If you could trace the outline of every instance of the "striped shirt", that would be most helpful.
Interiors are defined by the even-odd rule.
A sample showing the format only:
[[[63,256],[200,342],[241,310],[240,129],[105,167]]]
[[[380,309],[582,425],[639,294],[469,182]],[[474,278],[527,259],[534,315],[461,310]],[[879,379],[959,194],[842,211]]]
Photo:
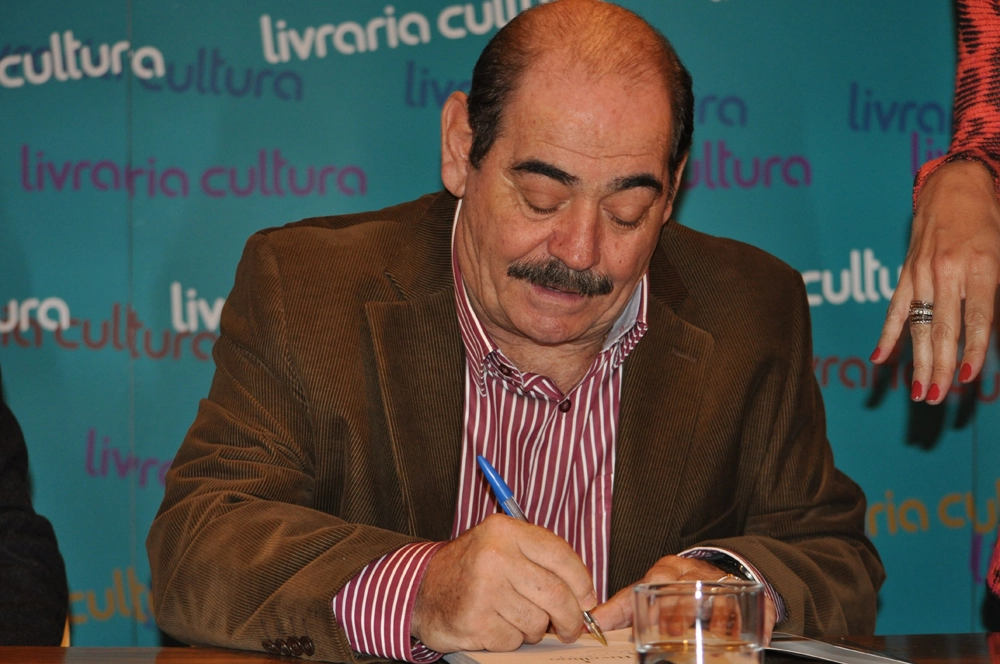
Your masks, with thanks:
[[[459,490],[452,536],[457,537],[501,509],[476,463],[477,454],[486,457],[506,481],[529,521],[552,531],[572,545],[592,574],[599,602],[607,599],[606,579],[615,447],[623,361],[645,333],[647,278],[643,278],[581,382],[565,395],[549,377],[520,371],[493,342],[473,312],[456,266],[456,297],[459,321],[466,350],[465,423]]]
[[[549,377],[518,370],[489,336],[473,310],[453,252],[456,307],[466,356],[464,426],[458,497],[451,536],[455,538],[501,509],[476,464],[477,454],[486,457],[506,481],[529,521],[547,528],[570,543],[591,573],[599,602],[606,601],[612,493],[623,362],[646,332],[648,276],[644,276],[580,383],[565,395]],[[368,565],[335,596],[332,608],[354,651],[413,662],[432,662],[441,655],[410,639],[410,622],[420,582],[432,555],[445,543],[421,543],[403,547]],[[679,555],[702,558],[717,552],[724,553],[741,562],[758,580],[763,578],[749,562],[725,550],[693,549]],[[779,621],[785,614],[780,599],[769,585],[765,588],[778,607]]]

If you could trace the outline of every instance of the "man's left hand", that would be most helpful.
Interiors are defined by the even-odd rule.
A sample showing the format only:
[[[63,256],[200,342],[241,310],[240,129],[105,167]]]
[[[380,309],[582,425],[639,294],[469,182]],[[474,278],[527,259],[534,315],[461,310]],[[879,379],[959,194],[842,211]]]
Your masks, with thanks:
[[[672,555],[661,558],[638,583],[663,583],[673,581],[717,581],[726,576],[726,572],[702,560],[680,557]],[[621,590],[607,601],[594,609],[591,614],[604,631],[626,628],[632,625],[634,603],[633,596],[634,584]],[[771,599],[765,596],[764,637],[764,644],[769,644],[776,618],[776,609]]]

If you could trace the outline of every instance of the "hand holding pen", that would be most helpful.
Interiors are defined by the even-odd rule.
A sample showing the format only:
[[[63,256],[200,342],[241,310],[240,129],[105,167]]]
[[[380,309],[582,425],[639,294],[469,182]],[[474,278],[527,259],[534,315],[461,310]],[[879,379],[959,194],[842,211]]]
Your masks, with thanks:
[[[511,490],[493,466],[481,455],[477,457],[477,461],[489,484],[502,508],[506,514],[523,522],[529,522],[515,499]],[[583,610],[583,619],[588,630],[602,645],[607,646],[607,642],[599,625],[593,618],[588,610]]]
[[[576,553],[565,540],[543,528],[495,513],[473,528],[438,549],[431,559],[421,582],[412,615],[410,634],[428,647],[439,652],[462,650],[512,651],[522,644],[539,642],[550,627],[563,642],[572,642],[578,638],[584,626],[580,607],[595,607],[597,600],[589,571]]]

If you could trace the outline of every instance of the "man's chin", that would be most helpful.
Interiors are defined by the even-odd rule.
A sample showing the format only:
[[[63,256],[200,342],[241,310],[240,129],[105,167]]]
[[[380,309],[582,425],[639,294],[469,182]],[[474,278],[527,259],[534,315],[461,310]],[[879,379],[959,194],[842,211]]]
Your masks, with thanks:
[[[577,293],[569,293],[527,283],[527,292],[503,308],[508,312],[508,319],[519,336],[539,345],[552,346],[577,342],[592,334],[597,334],[598,321],[606,314],[607,296],[588,297]]]
[[[556,346],[575,343],[586,337],[590,328],[585,323],[573,324],[564,316],[540,316],[514,321],[516,329],[519,335],[537,345],[542,346]]]

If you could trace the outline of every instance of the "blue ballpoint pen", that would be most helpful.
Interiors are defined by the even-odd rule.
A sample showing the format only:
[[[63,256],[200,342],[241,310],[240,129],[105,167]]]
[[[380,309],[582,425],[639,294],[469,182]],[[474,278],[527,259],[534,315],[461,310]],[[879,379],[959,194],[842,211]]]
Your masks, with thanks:
[[[483,456],[479,455],[477,461],[485,477],[503,510],[507,515],[524,522],[528,521],[515,499],[511,490],[496,470]],[[583,617],[586,626],[591,635],[605,646],[609,645],[600,627],[587,610],[583,610]]]

